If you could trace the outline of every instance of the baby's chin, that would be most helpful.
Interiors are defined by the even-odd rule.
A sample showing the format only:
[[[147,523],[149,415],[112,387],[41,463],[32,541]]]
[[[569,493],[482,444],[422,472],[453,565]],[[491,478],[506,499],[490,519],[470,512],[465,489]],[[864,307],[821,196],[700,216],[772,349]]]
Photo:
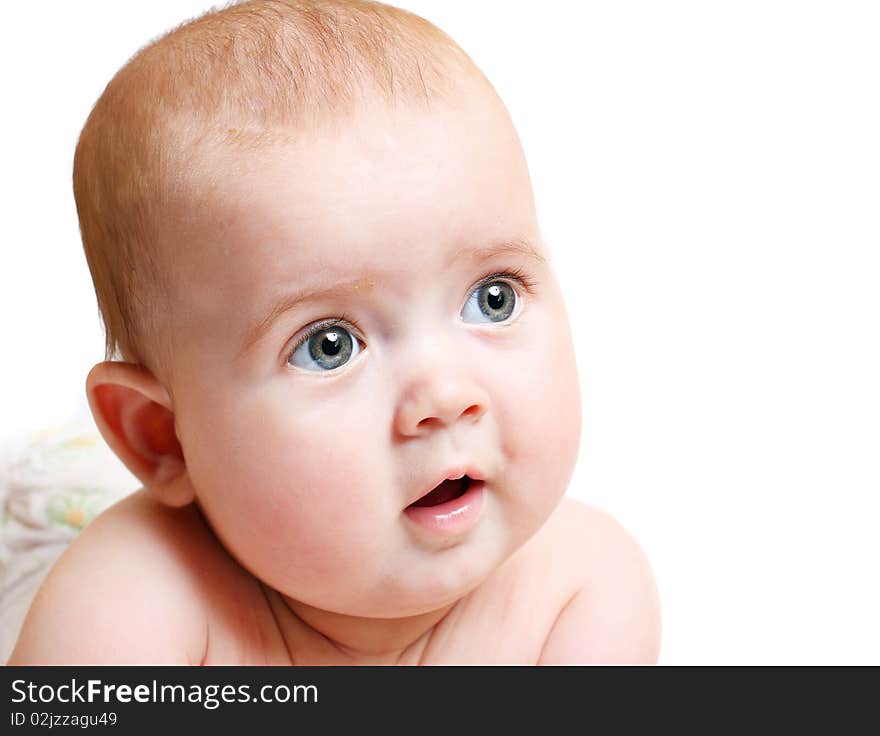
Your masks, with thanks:
[[[474,592],[503,567],[531,536],[533,531],[530,527],[516,535],[509,529],[505,535],[487,536],[470,545],[466,544],[431,555],[422,555],[420,559],[404,566],[400,565],[386,576],[363,576],[364,584],[340,583],[330,590],[277,591],[291,604],[301,603],[323,611],[351,617],[378,619],[398,619],[424,615],[451,607]]]
[[[325,591],[325,595],[315,596],[305,592],[299,596],[279,592],[289,605],[300,603],[315,609],[344,616],[375,619],[397,619],[423,615],[452,606],[480,586],[492,571],[488,570],[484,574],[471,576],[453,583],[447,580],[430,581],[422,580],[409,586],[401,584],[386,587],[379,584],[372,586],[371,592],[352,595],[352,590]]]

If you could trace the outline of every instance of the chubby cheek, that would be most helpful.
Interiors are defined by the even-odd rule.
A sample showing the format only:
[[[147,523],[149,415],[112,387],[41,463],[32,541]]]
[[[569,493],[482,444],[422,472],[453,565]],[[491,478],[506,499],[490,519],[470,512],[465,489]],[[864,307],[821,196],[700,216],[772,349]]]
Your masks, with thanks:
[[[581,407],[578,377],[567,319],[560,300],[541,313],[530,325],[528,339],[523,343],[531,347],[521,351],[507,375],[498,379],[507,382],[508,390],[502,420],[503,451],[510,462],[513,475],[510,480],[519,501],[529,511],[520,522],[532,532],[548,517],[566,491],[576,461],[581,430]]]
[[[324,401],[299,401],[283,388],[226,408],[221,412],[206,412],[206,425],[212,429],[194,453],[187,452],[187,465],[201,505],[214,530],[236,559],[267,583],[284,591],[296,583],[319,585],[322,580],[337,579],[367,561],[376,533],[376,516],[389,501],[374,489],[389,487],[388,470],[378,463],[381,456],[361,422],[371,413],[363,407],[328,396]],[[352,550],[360,550],[360,559],[352,559]]]

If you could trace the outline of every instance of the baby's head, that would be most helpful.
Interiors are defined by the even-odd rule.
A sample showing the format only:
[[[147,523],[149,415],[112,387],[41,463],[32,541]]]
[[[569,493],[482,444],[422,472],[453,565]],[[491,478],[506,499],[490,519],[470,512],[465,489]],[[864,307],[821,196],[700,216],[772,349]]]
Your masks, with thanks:
[[[386,617],[416,614],[448,604],[475,586],[538,530],[559,502],[574,467],[580,428],[580,406],[574,357],[563,301],[540,236],[525,159],[508,114],[489,83],[455,44],[427,22],[390,6],[340,0],[274,1],[233,6],[186,24],[142,51],[111,82],[86,124],[75,157],[75,191],[85,247],[107,333],[107,356],[124,360],[96,365],[86,383],[93,414],[110,445],[159,502],[173,506],[195,501],[229,553],[265,584],[304,604],[351,615]]]

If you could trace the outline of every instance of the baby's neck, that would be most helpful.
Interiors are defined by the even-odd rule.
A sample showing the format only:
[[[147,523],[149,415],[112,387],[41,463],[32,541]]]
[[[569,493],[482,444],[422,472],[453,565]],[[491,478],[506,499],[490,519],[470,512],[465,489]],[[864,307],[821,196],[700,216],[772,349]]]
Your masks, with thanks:
[[[431,636],[440,622],[454,609],[456,602],[437,610],[406,618],[384,619],[354,617],[321,610],[284,596],[263,586],[266,593],[293,664],[301,665],[320,664],[368,664],[372,665],[393,664],[418,664],[427,650]]]

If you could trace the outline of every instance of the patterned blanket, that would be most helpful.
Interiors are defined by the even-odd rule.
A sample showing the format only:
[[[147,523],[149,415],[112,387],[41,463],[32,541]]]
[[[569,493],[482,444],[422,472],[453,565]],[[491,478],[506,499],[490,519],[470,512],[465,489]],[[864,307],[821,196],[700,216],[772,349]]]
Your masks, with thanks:
[[[23,620],[33,597],[51,565],[81,529],[108,506],[139,487],[139,482],[114,455],[101,437],[90,415],[82,413],[64,425],[43,430],[7,443],[0,451],[0,663],[5,663],[11,653]]]

